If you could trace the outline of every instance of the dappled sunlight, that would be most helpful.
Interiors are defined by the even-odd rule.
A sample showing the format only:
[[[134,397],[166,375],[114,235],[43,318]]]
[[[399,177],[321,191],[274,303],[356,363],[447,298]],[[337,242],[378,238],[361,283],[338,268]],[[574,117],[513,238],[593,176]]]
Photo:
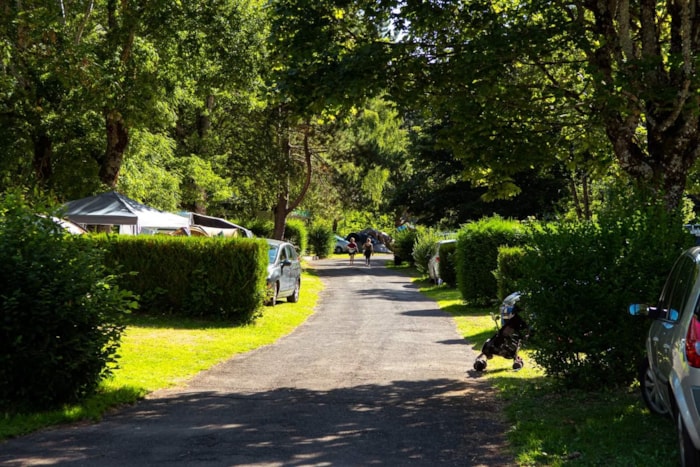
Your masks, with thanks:
[[[89,459],[120,460],[120,451],[137,444],[139,439],[147,438],[153,449],[142,451],[142,462],[148,463],[162,457],[165,450],[169,458],[194,465],[207,459],[217,465],[336,465],[356,459],[364,465],[398,465],[410,461],[412,465],[461,464],[477,458],[480,465],[503,465],[502,453],[494,448],[494,443],[502,437],[502,426],[486,414],[494,409],[485,385],[482,392],[470,390],[471,404],[465,402],[467,386],[463,380],[436,379],[424,381],[397,381],[387,385],[370,384],[324,391],[285,387],[259,392],[181,392],[170,394],[162,390],[136,405],[104,419],[99,425],[82,427],[81,444],[76,446],[72,432],[45,440],[40,434],[14,441],[14,449],[22,452],[6,465],[21,465],[30,460],[36,463],[56,458],[65,463],[79,463]],[[459,445],[459,432],[484,440],[464,452]],[[259,417],[263,412],[276,413],[270,420]],[[166,426],[158,422],[165,417],[171,420]],[[421,443],[420,439],[432,439],[431,444]],[[392,426],[401,426],[402,430],[388,430]],[[432,436],[437,430],[446,436]]]

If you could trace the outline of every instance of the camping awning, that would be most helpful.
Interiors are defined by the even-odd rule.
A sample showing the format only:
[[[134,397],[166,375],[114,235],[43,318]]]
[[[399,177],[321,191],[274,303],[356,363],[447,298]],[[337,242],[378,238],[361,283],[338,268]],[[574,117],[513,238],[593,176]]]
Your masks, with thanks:
[[[143,227],[154,228],[175,229],[189,225],[189,218],[162,211],[140,203],[121,194],[113,191],[98,195],[84,198],[66,203],[66,217],[74,223],[86,225],[107,225],[136,226],[131,232],[138,233]]]

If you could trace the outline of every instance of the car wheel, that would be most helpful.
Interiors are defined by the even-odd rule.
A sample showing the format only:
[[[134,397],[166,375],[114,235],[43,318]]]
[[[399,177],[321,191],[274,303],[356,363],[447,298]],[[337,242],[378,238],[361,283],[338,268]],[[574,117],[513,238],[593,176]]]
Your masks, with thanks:
[[[670,414],[667,406],[664,402],[661,395],[658,390],[655,380],[655,376],[649,364],[648,358],[645,356],[640,362],[638,376],[642,397],[645,404],[653,414],[664,415]]]
[[[700,465],[700,452],[694,445],[691,440],[680,412],[680,410],[675,410],[679,444],[681,465],[684,466],[695,466]]]
[[[275,284],[272,288],[272,289],[269,293],[268,301],[265,303],[269,306],[275,306],[277,301],[279,289],[279,284]]]
[[[334,250],[335,255],[336,254],[338,254],[342,253],[342,248],[338,246],[336,246]]]
[[[300,290],[300,280],[297,280],[294,291],[293,292],[287,299],[288,302],[294,303],[298,302],[299,298]]]

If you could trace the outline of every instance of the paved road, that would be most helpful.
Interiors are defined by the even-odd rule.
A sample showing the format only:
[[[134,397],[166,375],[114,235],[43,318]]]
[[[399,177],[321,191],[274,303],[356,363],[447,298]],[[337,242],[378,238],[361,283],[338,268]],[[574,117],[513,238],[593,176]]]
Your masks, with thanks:
[[[273,345],[239,356],[195,377],[184,389],[159,391],[140,403],[104,418],[102,422],[48,430],[0,444],[0,465],[135,466],[480,466],[514,465],[503,451],[505,428],[498,417],[498,408],[485,381],[467,373],[475,357],[473,349],[458,335],[453,320],[420,294],[407,277],[384,267],[383,255],[377,255],[371,268],[334,258],[313,263],[326,286],[315,314],[294,332]]]

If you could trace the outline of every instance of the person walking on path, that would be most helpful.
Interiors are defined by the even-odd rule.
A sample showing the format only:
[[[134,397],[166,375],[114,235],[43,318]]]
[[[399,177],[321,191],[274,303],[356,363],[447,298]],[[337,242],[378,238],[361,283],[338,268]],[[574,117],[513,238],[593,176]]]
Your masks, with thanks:
[[[350,265],[354,265],[354,259],[355,255],[358,251],[358,246],[355,242],[355,238],[351,236],[349,244],[348,245],[348,249],[350,260]]]
[[[363,246],[363,251],[365,259],[365,265],[369,267],[370,265],[370,259],[373,253],[373,245],[370,238],[368,237],[365,242]]]

